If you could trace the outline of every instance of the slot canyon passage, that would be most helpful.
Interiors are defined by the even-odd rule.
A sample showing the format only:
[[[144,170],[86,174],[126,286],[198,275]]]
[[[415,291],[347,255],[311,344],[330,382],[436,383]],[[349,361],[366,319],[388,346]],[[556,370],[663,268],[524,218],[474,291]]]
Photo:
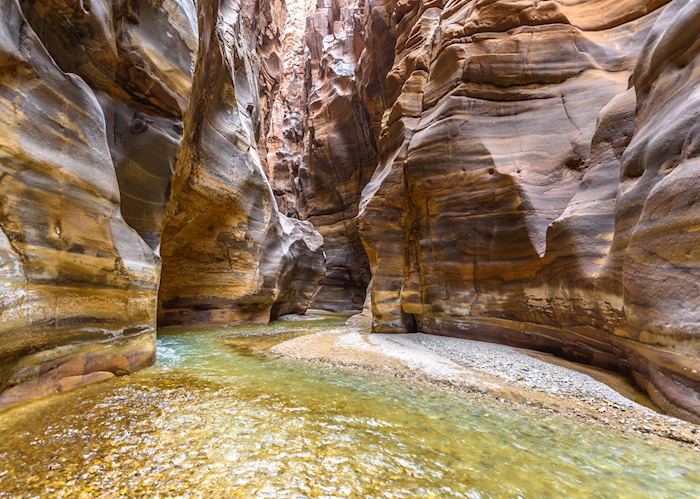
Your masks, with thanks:
[[[0,497],[698,497],[700,490],[700,0],[285,0],[0,0]]]

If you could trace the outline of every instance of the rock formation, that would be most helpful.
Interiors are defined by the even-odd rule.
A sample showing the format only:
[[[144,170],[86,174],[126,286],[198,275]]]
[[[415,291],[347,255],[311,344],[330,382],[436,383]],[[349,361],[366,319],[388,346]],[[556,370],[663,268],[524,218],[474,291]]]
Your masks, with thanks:
[[[358,7],[343,1],[324,0],[318,3],[306,20],[305,36],[300,36],[298,26],[290,37],[292,56],[286,66],[288,92],[279,95],[284,104],[278,115],[278,135],[273,139],[280,142],[270,160],[270,173],[289,213],[311,222],[323,236],[328,268],[312,307],[330,310],[361,309],[370,275],[365,254],[358,236],[356,218],[361,191],[370,178],[376,165],[376,147],[367,112],[356,91],[355,73],[362,46],[361,36],[357,33]]]
[[[306,19],[312,8],[311,0],[286,0],[288,13],[282,40],[282,64],[279,88],[274,96],[270,117],[270,128],[266,137],[267,161],[266,175],[272,187],[280,210],[287,215],[299,218],[296,204],[298,193],[298,183],[297,179],[303,153],[303,143],[305,112],[305,59],[308,55],[304,40]]]
[[[271,81],[276,81],[279,64],[275,64],[282,3],[243,4],[238,11],[232,1],[199,2],[200,46],[193,91],[184,126],[184,132],[162,239],[163,267],[159,300],[159,324],[215,324],[230,325],[245,322],[267,323],[276,313],[303,313],[323,273],[322,239],[309,223],[291,219],[280,213],[264,173],[258,142],[263,141],[270,100],[260,98],[260,94],[271,96]]]
[[[304,311],[323,273],[322,239],[310,224],[278,215],[274,198],[262,175],[256,145],[265,143],[268,109],[277,84],[278,29],[284,13],[279,2],[259,2],[256,8],[242,8],[235,2],[200,2],[199,22],[204,28],[198,38],[196,7],[191,0],[134,2],[123,0],[9,0],[0,4],[0,116],[3,138],[0,142],[0,279],[0,409],[17,402],[134,371],[153,362],[160,276],[161,235],[164,230],[163,323],[192,323],[204,316],[212,323],[230,324],[244,318],[267,320],[271,315]],[[190,100],[197,45],[218,51],[200,53],[194,98]],[[240,51],[240,26],[245,26],[254,43]],[[181,273],[180,255],[204,259]],[[196,300],[178,278],[200,284]],[[172,199],[168,219],[163,218],[171,191],[182,198]],[[219,285],[246,278],[242,287]],[[199,218],[189,225],[188,210],[193,210]],[[188,244],[197,248],[192,255],[182,252]],[[218,73],[201,63],[218,65]],[[215,301],[219,314],[207,308]],[[235,310],[221,311],[221,302]],[[245,273],[239,273],[236,264],[245,266]],[[206,95],[211,88],[222,94]]]
[[[319,1],[308,17],[304,45],[306,94],[284,116],[306,113],[303,125],[283,123],[280,152],[296,146],[294,162],[279,152],[275,176],[289,179],[280,192],[301,218],[310,219],[326,237],[329,271],[316,303],[324,309],[359,308],[353,294],[367,279],[360,250],[354,245],[355,220],[371,269],[370,293],[374,332],[420,331],[508,343],[543,350],[630,374],[662,408],[693,420],[700,416],[696,289],[692,173],[697,112],[693,98],[698,6],[689,0],[561,1],[462,0],[453,2],[412,0]]]
[[[260,322],[310,306],[332,310],[362,309],[369,288],[366,310],[375,332],[416,331],[473,338],[535,348],[629,374],[663,408],[691,420],[700,420],[700,261],[697,225],[698,113],[700,6],[695,0],[292,0],[284,1],[193,0],[6,0],[0,7],[0,117],[2,121],[0,213],[1,323],[0,405],[137,369],[152,361],[155,325]]]
[[[100,379],[133,371],[152,362],[155,351],[156,298],[159,268],[158,258],[136,231],[125,222],[120,211],[120,193],[108,143],[104,113],[88,83],[98,84],[100,89],[128,99],[117,75],[116,25],[109,22],[111,15],[97,2],[93,11],[78,10],[79,2],[35,2],[25,5],[26,19],[17,0],[7,0],[0,7],[0,78],[0,119],[3,137],[0,146],[1,185],[0,234],[2,281],[0,323],[0,407]],[[147,99],[143,82],[129,90],[140,99]],[[75,36],[89,41],[77,49]]]
[[[610,274],[622,280],[624,322],[613,330],[615,342],[628,352],[628,362],[638,384],[644,387],[662,407],[692,419],[700,419],[700,269],[698,223],[700,216],[699,206],[700,136],[700,3],[692,1],[684,2],[673,1],[660,15],[647,39],[631,79],[636,98],[635,131],[621,158],[621,172],[616,203],[615,233],[612,245],[614,262]]]
[[[197,21],[194,6],[190,0],[141,2],[102,0],[98,2],[64,1],[34,1],[23,0],[22,4],[28,20],[53,58],[64,72],[77,74],[93,89],[103,109],[108,142],[119,184],[124,219],[155,250],[158,246],[170,178],[174,170],[182,129],[182,117],[187,105],[191,89],[193,64],[197,45]]]
[[[697,310],[698,279],[694,255],[693,172],[698,112],[692,90],[696,85],[698,3],[679,0],[668,2],[523,2],[479,0],[455,2],[385,2],[381,9],[396,38],[394,64],[386,76],[385,109],[378,134],[379,162],[373,177],[364,190],[360,211],[360,232],[372,270],[373,329],[379,332],[419,331],[502,342],[549,351],[577,360],[630,373],[659,406],[693,420],[700,417]],[[366,53],[367,67],[372,68],[373,53]]]

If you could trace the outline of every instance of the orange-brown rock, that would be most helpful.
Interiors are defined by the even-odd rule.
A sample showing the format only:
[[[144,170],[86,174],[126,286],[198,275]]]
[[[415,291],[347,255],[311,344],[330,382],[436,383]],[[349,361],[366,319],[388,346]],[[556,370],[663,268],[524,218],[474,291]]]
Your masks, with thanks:
[[[282,39],[283,64],[281,70],[279,86],[274,96],[270,117],[270,127],[266,137],[267,165],[266,173],[274,192],[280,210],[288,216],[299,217],[297,206],[299,169],[303,153],[306,97],[305,79],[306,71],[305,61],[308,56],[308,50],[305,44],[305,34],[306,18],[311,12],[313,0],[286,0],[288,14]]]
[[[380,123],[378,168],[364,191],[360,212],[361,236],[367,250],[373,277],[371,292],[374,330],[383,332],[420,330],[533,347],[631,374],[662,407],[693,420],[700,417],[697,313],[697,287],[693,201],[697,110],[693,96],[697,81],[699,17],[696,1],[653,2],[464,0],[455,2],[415,1],[383,4],[396,38],[394,64],[387,74],[383,100],[389,103]],[[362,56],[372,68],[372,52]]]
[[[657,403],[669,410],[683,410],[682,415],[696,420],[700,418],[700,243],[700,208],[698,204],[700,161],[700,64],[700,3],[692,1],[674,1],[660,14],[647,40],[631,79],[636,98],[635,131],[621,158],[621,173],[616,204],[615,234],[612,244],[615,257],[612,274],[617,277],[621,274],[624,322],[614,329],[615,342],[628,353],[628,362],[637,382],[646,389]]]
[[[197,29],[194,5],[190,0],[153,0],[145,1],[119,0],[20,0],[28,20],[58,65],[66,72],[78,74],[94,89],[104,91],[121,100],[133,103],[135,107],[159,115],[180,118],[186,109],[192,81],[192,64],[197,42]]]
[[[137,2],[121,0],[103,0],[87,3],[77,0],[23,0],[22,4],[32,28],[37,32],[46,48],[63,71],[77,74],[94,90],[103,109],[107,130],[107,137],[119,184],[124,219],[157,251],[162,225],[162,217],[177,156],[182,130],[182,115],[187,106],[191,88],[194,59],[197,45],[197,23],[194,5],[190,0]]]
[[[700,420],[700,215],[696,207],[699,168],[700,6],[696,0],[287,0],[294,12],[286,26],[284,0],[240,1],[143,0],[4,0],[0,12],[0,407],[133,371],[153,361],[156,315],[161,324],[228,324],[259,322],[311,306],[334,310],[363,308],[367,285],[374,332],[414,331],[467,337],[535,348],[629,374],[662,408],[692,420]]]
[[[159,300],[159,321],[160,325],[181,324],[234,324],[242,322],[266,322],[278,314],[304,311],[323,274],[322,240],[309,223],[291,219],[280,213],[265,175],[258,144],[265,132],[270,99],[259,99],[260,82],[277,77],[259,57],[271,38],[278,38],[279,24],[273,22],[266,25],[257,22],[259,18],[278,20],[281,3],[239,5],[229,0],[199,2],[200,47],[190,105],[185,118],[183,138],[162,238],[163,267]]]
[[[239,6],[237,2],[202,3],[200,20],[208,28],[199,44],[221,52],[205,56],[222,69],[214,73],[200,63],[199,91],[189,106],[198,36],[197,13],[192,0],[93,0],[9,0],[0,5],[0,118],[3,137],[0,143],[0,362],[0,407],[134,371],[153,362],[160,273],[159,255],[166,206],[171,192],[175,192],[164,251],[166,273],[161,287],[168,305],[179,299],[177,312],[165,305],[163,322],[188,322],[185,303],[193,290],[181,291],[177,278],[193,279],[201,286],[191,308],[200,319],[218,283],[257,279],[258,290],[236,296],[229,287],[221,297],[233,310],[210,314],[206,320],[221,324],[221,316],[259,318],[306,310],[324,270],[322,239],[310,224],[279,215],[269,186],[261,174],[256,144],[265,144],[269,108],[279,72],[279,31],[284,15],[281,2],[261,2]],[[186,206],[198,215],[192,226],[219,229],[212,237],[178,226]],[[190,275],[176,275],[179,257],[201,259],[191,263]],[[202,171],[223,175],[210,184],[200,183]],[[185,147],[181,148],[184,113],[190,116]],[[191,204],[198,181],[203,205]],[[198,250],[173,256],[172,250],[189,246]],[[223,91],[214,100],[204,93],[212,87]],[[210,221],[205,218],[211,203],[218,203]],[[232,244],[240,230],[251,236]],[[171,190],[171,180],[178,164],[181,169]],[[224,258],[236,263],[227,268],[218,264]],[[226,212],[226,208],[239,206],[249,210]],[[241,264],[254,273],[238,273]],[[221,164],[203,166],[204,158]],[[229,133],[224,138],[213,136],[222,130]],[[216,251],[207,252],[209,242]]]
[[[368,115],[357,91],[355,75],[362,44],[357,6],[348,1],[320,0],[313,9],[307,4],[302,7],[311,11],[306,21],[305,36],[300,36],[298,26],[289,38],[293,53],[285,68],[285,80],[289,80],[280,93],[276,132],[282,136],[274,136],[267,141],[274,143],[268,175],[272,177],[278,199],[282,199],[288,213],[311,222],[323,236],[327,263],[327,271],[312,307],[330,310],[361,309],[370,275],[365,254],[358,237],[356,218],[361,191],[371,176],[376,164],[376,147]]]
[[[120,194],[106,138],[104,115],[92,90],[80,77],[61,70],[27,21],[17,0],[7,0],[0,4],[0,168],[0,269],[2,280],[0,291],[0,409],[16,402],[103,378],[105,373],[124,374],[152,363],[155,351],[156,299],[159,263],[151,249],[123,219],[120,210]]]

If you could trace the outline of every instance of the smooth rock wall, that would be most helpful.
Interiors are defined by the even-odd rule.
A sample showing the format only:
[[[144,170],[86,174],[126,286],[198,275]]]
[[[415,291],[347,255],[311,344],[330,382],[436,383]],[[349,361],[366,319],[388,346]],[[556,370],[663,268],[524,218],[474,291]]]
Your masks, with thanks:
[[[154,361],[159,281],[162,289],[160,323],[168,324],[260,322],[280,314],[305,311],[325,270],[322,238],[308,222],[289,220],[278,212],[256,148],[266,146],[270,107],[280,71],[278,26],[284,22],[283,2],[199,4],[200,21],[207,30],[199,37],[197,11],[193,0],[7,0],[0,4],[0,285],[0,407],[134,371]],[[198,44],[216,53],[200,54],[195,97],[191,97]],[[165,262],[161,278],[161,251]]]
[[[543,1],[460,0],[448,2],[432,1],[386,2],[375,14],[395,32],[394,64],[387,74],[382,99],[367,99],[366,109],[376,109],[376,102],[387,102],[378,135],[379,165],[363,193],[359,216],[361,237],[368,255],[373,278],[371,290],[374,332],[420,331],[501,342],[549,351],[574,359],[630,373],[659,406],[689,419],[700,418],[699,338],[696,317],[699,306],[695,227],[693,165],[696,154],[696,110],[698,3],[691,1]],[[360,56],[374,69],[372,52]]]
[[[631,80],[637,98],[634,134],[621,159],[621,173],[618,191],[613,248],[625,256],[617,258],[616,276],[622,273],[624,324],[614,330],[615,338],[629,353],[628,361],[638,383],[646,389],[658,404],[670,410],[681,408],[689,419],[700,419],[700,233],[700,178],[700,43],[700,3],[693,1],[673,1],[659,17],[645,44]]]
[[[170,180],[174,170],[182,132],[182,116],[188,105],[197,43],[197,20],[193,0],[135,2],[120,0],[100,0],[87,3],[76,0],[21,0],[30,23],[53,58],[63,71],[77,74],[94,90],[102,107],[107,127],[107,138],[121,192],[123,217],[157,253],[162,225],[162,217],[168,197]]]
[[[60,391],[115,375],[128,373],[152,363],[155,351],[156,298],[159,268],[158,258],[140,236],[121,217],[119,188],[107,140],[104,114],[94,93],[81,77],[65,72],[55,63],[60,61],[42,43],[15,0],[0,3],[0,130],[0,279],[0,409],[24,400]]]
[[[184,131],[161,243],[163,263],[158,315],[160,325],[211,324],[231,325],[246,322],[266,323],[277,314],[305,311],[324,270],[322,239],[309,223],[291,219],[280,213],[265,174],[258,145],[267,128],[270,98],[260,99],[259,89],[269,87],[281,66],[264,63],[258,55],[270,48],[270,41],[278,37],[283,3],[243,4],[228,0],[199,3],[200,46],[190,106],[185,118]],[[260,18],[274,22],[257,23]]]

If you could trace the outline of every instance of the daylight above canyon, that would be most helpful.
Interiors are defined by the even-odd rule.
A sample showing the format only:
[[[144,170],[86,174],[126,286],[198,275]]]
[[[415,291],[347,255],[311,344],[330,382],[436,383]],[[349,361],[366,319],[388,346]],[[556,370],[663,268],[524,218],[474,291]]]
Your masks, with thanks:
[[[0,437],[0,497],[697,497],[700,483],[700,0],[0,0]]]

